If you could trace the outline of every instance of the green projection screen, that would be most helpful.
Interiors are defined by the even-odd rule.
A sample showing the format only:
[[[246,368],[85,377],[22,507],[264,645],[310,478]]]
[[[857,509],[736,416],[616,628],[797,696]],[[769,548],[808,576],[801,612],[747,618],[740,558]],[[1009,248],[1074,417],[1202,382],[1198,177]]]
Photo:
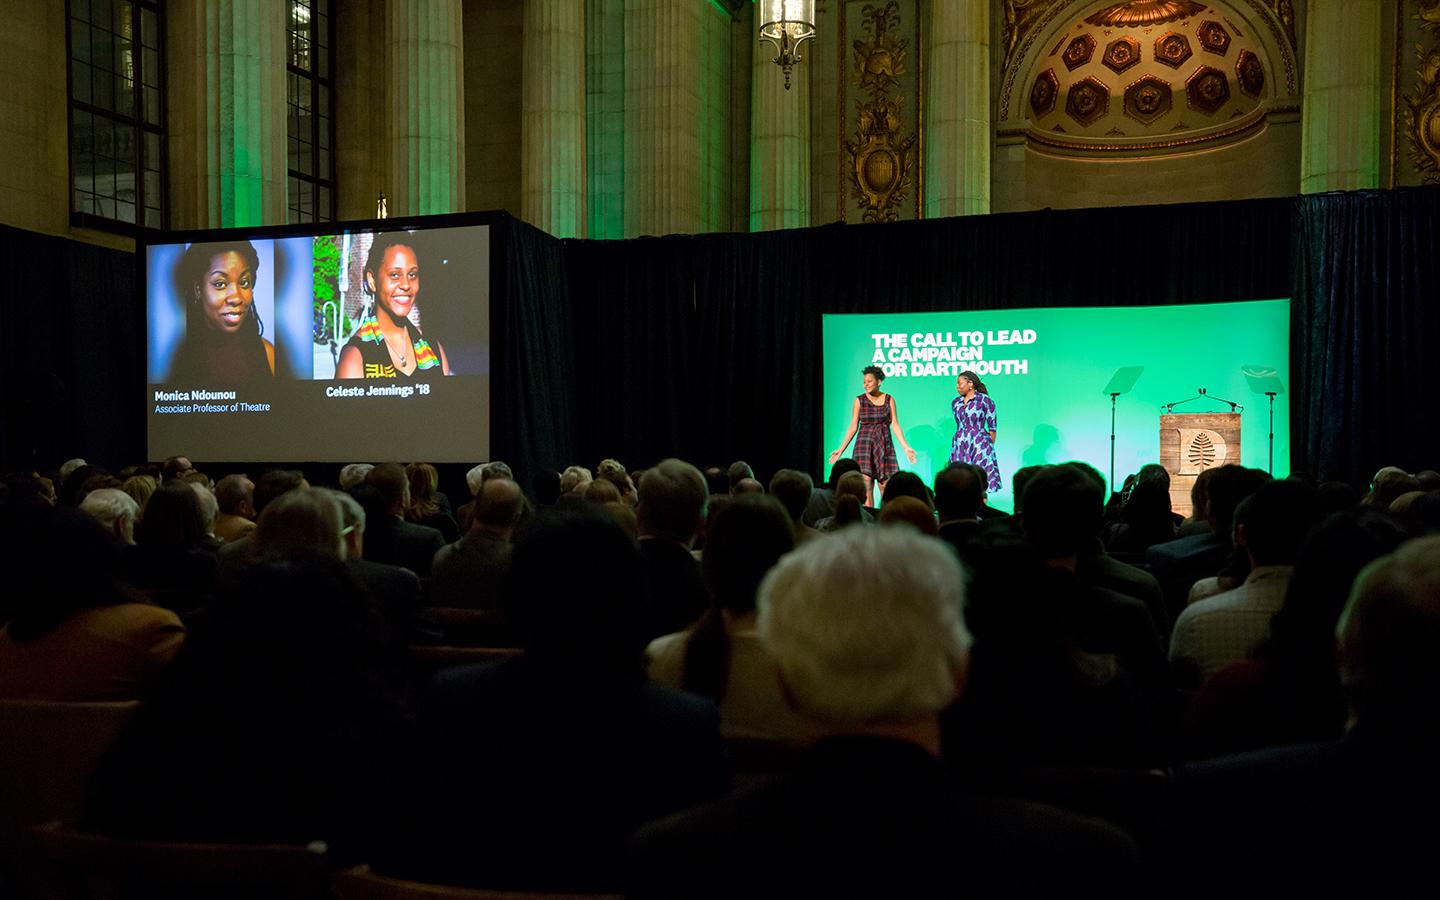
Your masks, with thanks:
[[[952,409],[958,372],[972,369],[980,376],[997,408],[997,458],[1004,489],[989,499],[996,508],[1012,509],[1011,478],[1018,467],[1075,460],[1087,461],[1109,477],[1111,402],[1104,390],[1119,368],[1144,367],[1132,389],[1118,398],[1116,412],[1115,475],[1117,481],[1159,457],[1159,419],[1163,405],[1200,397],[1175,407],[1175,413],[1231,412],[1227,399],[1241,405],[1242,464],[1264,469],[1268,462],[1268,397],[1253,392],[1255,374],[1270,371],[1283,387],[1274,404],[1274,475],[1283,478],[1289,471],[1289,299],[1178,306],[1073,308],[894,314],[832,315],[823,316],[824,446],[819,469],[828,473],[827,455],[838,446],[849,425],[853,399],[863,391],[861,370],[872,363],[887,371],[882,390],[894,396],[900,424],[918,462],[909,464],[896,444],[901,469],[917,472],[927,483],[948,463],[955,422]]]

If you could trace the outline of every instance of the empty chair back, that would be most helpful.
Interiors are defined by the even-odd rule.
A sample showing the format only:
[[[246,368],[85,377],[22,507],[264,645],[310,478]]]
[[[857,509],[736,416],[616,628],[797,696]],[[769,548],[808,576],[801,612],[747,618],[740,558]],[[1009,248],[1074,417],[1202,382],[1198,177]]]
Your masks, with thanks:
[[[57,822],[30,830],[33,851],[27,862],[38,897],[68,900],[110,900],[114,898],[207,898],[211,900],[329,900],[329,860],[327,846],[319,840],[308,845],[206,844],[124,840],[67,829]]]
[[[408,881],[376,874],[365,865],[337,873],[333,883],[334,892],[338,900],[622,900],[621,895],[531,892],[503,890],[491,890]]]

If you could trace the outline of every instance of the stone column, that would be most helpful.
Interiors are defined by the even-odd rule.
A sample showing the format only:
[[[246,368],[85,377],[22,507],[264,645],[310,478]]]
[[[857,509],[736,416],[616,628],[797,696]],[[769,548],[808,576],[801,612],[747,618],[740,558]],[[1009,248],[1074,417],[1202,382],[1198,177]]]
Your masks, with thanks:
[[[627,236],[698,232],[702,225],[699,207],[701,154],[699,130],[700,100],[698,85],[701,20],[704,4],[695,0],[625,0],[624,17],[625,59],[625,232]]]
[[[985,0],[954,0],[930,4],[931,14],[926,65],[928,130],[925,157],[925,214],[927,218],[990,213],[992,132],[990,86],[990,3]]]
[[[1381,3],[1376,0],[1325,0],[1307,5],[1302,120],[1301,192],[1306,193],[1373,188],[1380,186],[1381,61]]]
[[[461,0],[386,0],[386,29],[387,117],[389,152],[389,211],[392,216],[449,213],[464,210],[464,123]]]
[[[773,62],[773,45],[752,39],[752,121],[751,125],[749,225],[751,232],[810,226],[810,76],[814,61],[806,58],[793,69],[791,89],[785,90],[783,70]],[[804,45],[801,52],[812,48]]]
[[[625,178],[625,87],[624,0],[586,0],[586,40],[586,192],[587,236],[593,239],[618,239],[624,237]]]
[[[585,4],[576,0],[527,0],[524,12],[523,45],[521,157],[521,218],[557,237],[585,237],[585,193],[586,126]]]
[[[238,227],[285,223],[286,219],[287,160],[286,155],[286,6],[269,0],[191,0],[172,9],[167,21],[170,113],[169,144],[173,225],[176,229]]]

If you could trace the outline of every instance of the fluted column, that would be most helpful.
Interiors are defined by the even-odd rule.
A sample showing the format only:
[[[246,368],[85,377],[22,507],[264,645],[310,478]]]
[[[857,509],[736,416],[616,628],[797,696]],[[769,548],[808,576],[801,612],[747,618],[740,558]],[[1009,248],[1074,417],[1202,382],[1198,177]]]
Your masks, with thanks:
[[[1381,63],[1381,4],[1375,0],[1323,0],[1307,5],[1302,128],[1301,190],[1305,193],[1374,188],[1380,184]]]
[[[702,223],[699,208],[701,154],[699,128],[700,108],[698,73],[701,21],[705,4],[696,0],[626,0],[624,11],[625,61],[625,231],[627,236],[699,232]]]
[[[991,149],[992,135],[990,97],[990,3],[985,0],[954,0],[930,4],[931,16],[926,72],[928,96],[925,173],[925,217],[938,217],[988,213],[990,209]]]
[[[464,123],[461,0],[386,0],[386,53],[390,215],[418,215],[454,212],[464,210]]]
[[[617,239],[624,237],[625,177],[625,85],[624,0],[585,0],[586,14],[586,208],[588,236],[593,239]]]
[[[755,41],[752,50],[752,112],[750,158],[750,188],[749,225],[751,232],[808,226],[810,222],[810,73],[813,63],[808,59],[795,66],[790,90],[784,88],[784,72],[774,61],[770,45]]]
[[[280,224],[286,221],[286,5],[264,0],[192,0],[175,6],[169,15],[167,40],[171,106],[170,143],[173,225],[177,228],[210,228]]]
[[[576,0],[525,0],[523,39],[521,161],[522,219],[558,237],[585,237],[585,196],[586,100],[585,36],[585,4]]]

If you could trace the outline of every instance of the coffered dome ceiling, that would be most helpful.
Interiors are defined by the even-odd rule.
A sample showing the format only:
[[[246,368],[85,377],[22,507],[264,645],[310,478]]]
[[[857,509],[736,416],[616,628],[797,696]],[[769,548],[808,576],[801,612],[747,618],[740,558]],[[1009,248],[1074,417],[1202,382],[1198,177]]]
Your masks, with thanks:
[[[1082,4],[1072,22],[1058,32],[1058,40],[1034,59],[1028,79],[1024,112],[1032,123],[1026,138],[1051,152],[1091,154],[1178,152],[1239,138],[1264,124],[1274,70],[1261,41],[1227,3],[1192,0],[1131,0],[1104,4]]]

